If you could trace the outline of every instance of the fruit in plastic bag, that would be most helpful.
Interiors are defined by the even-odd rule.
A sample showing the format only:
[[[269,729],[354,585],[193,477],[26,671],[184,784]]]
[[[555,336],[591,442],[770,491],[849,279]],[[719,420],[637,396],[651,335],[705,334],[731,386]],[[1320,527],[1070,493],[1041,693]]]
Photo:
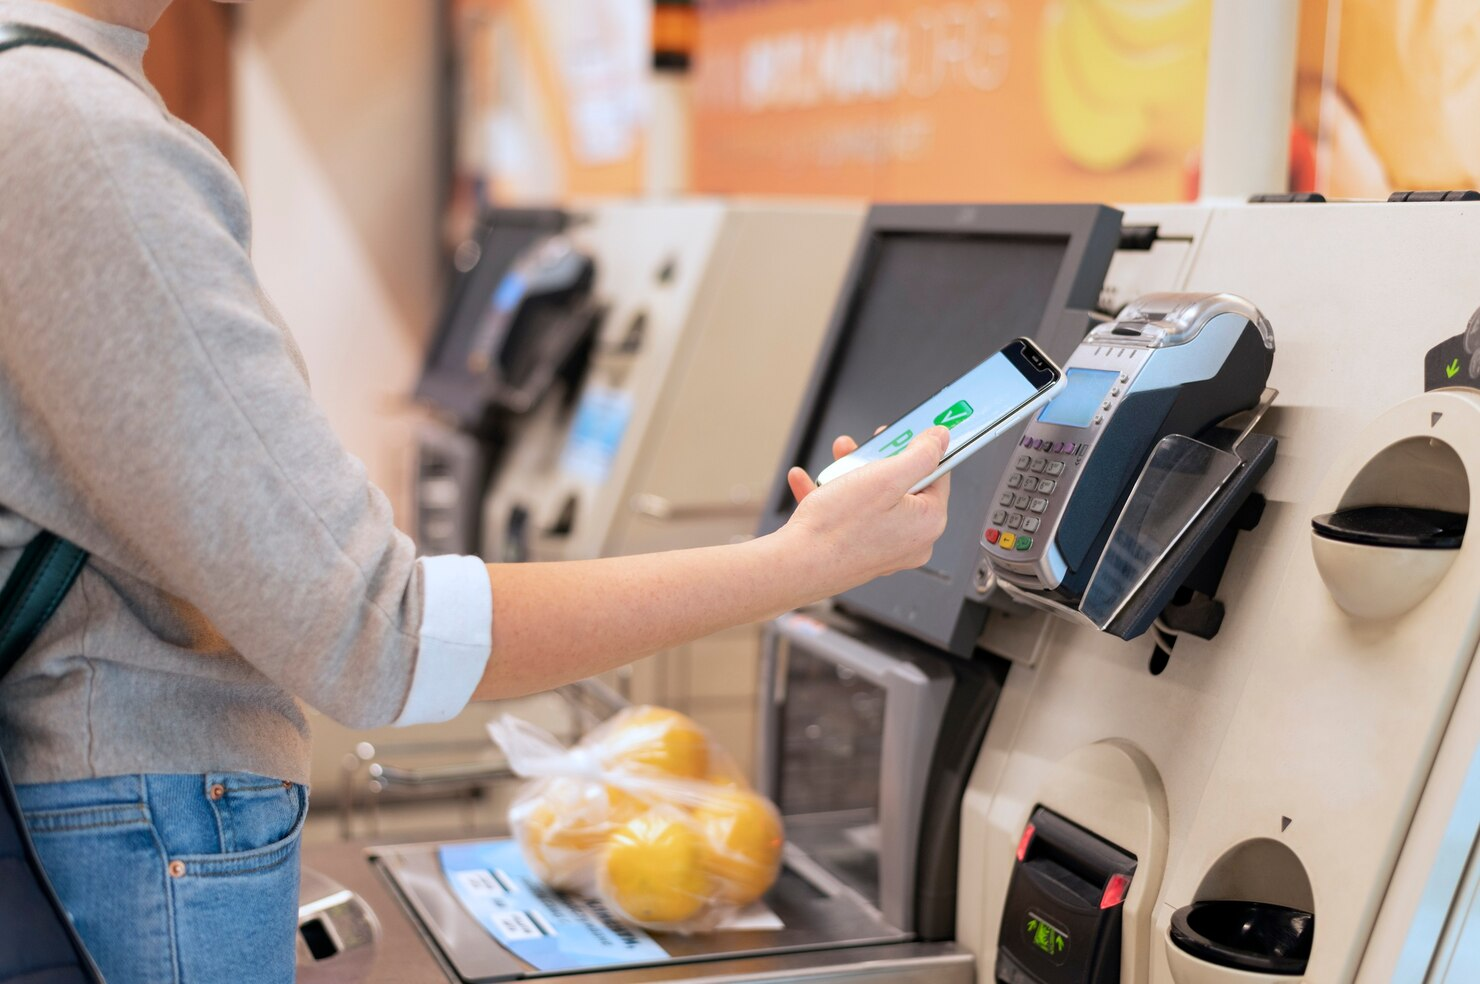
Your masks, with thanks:
[[[600,753],[609,766],[619,771],[650,772],[683,779],[705,779],[710,765],[709,744],[706,734],[695,722],[679,712],[653,706],[643,706],[625,710],[616,715],[603,730]]]
[[[641,809],[615,809],[601,784],[565,777],[558,777],[542,781],[519,798],[510,810],[510,825],[533,872],[543,881],[555,888],[588,889],[592,886],[590,870],[597,856],[604,851],[620,816],[625,819],[635,816]]]
[[[784,840],[781,822],[774,807],[764,798],[746,789],[716,789],[693,813],[694,822],[704,834],[708,848],[705,866],[713,878],[717,897],[727,904],[742,907],[759,899],[773,884],[778,874]]]
[[[640,925],[658,929],[673,928],[699,915],[711,900],[714,887],[706,870],[707,845],[691,819],[678,808],[659,806],[617,828],[598,866],[598,890],[620,916]]]
[[[568,749],[546,731],[507,715],[490,724],[490,732],[505,753],[514,773],[534,780],[520,792],[510,812],[511,826],[531,871],[552,887],[599,897],[617,917],[656,931],[691,933],[711,930],[740,908],[759,899],[777,878],[783,845],[782,821],[769,801],[751,790],[742,773],[697,723],[677,712],[653,706],[624,709]]]

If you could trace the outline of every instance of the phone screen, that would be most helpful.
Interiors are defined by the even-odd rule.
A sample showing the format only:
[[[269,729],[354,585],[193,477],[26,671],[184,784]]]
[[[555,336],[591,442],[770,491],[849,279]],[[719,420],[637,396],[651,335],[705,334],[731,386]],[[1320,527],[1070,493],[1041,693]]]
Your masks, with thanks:
[[[991,429],[1053,382],[1047,375],[1038,382],[1027,377],[1007,352],[1017,350],[1022,343],[1016,341],[950,384],[862,445],[853,455],[867,462],[891,457],[903,451],[915,436],[935,425],[948,427],[950,441],[942,462],[978,437]]]

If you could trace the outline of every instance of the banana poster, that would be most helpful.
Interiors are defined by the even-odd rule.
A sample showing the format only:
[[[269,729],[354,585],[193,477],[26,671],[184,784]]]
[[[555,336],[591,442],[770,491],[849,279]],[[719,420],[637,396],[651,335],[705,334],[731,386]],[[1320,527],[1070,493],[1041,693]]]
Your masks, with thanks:
[[[697,191],[848,195],[884,200],[970,199],[1167,201],[1184,199],[1195,189],[1213,0],[712,0],[701,5],[694,83],[694,177]]]

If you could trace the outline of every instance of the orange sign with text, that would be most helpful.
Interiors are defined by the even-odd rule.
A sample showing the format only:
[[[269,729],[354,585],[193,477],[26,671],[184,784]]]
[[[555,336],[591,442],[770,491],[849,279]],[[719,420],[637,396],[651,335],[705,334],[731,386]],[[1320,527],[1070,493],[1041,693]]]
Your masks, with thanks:
[[[701,6],[695,63],[694,184],[698,192],[844,195],[881,200],[1069,200],[1166,201],[1183,199],[1201,137],[1211,0],[713,0]]]

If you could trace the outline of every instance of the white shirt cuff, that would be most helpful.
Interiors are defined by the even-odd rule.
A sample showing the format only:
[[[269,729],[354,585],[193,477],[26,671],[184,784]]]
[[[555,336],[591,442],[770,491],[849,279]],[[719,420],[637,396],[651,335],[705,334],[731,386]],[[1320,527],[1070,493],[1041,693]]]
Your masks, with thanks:
[[[491,650],[492,597],[486,567],[478,557],[445,555],[421,558],[423,598],[418,655],[407,700],[394,725],[399,726],[440,722],[453,718],[467,705],[485,670]]]

